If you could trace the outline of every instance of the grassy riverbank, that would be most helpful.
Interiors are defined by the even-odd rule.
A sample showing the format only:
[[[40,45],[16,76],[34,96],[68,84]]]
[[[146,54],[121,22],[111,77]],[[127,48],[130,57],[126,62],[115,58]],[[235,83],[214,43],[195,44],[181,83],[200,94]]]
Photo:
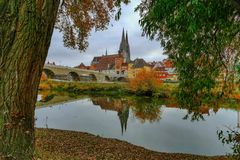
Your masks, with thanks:
[[[99,95],[120,96],[137,94],[132,90],[131,90],[128,83],[96,83],[93,82],[89,83],[71,82],[55,81],[50,80],[46,81],[42,81],[39,87],[39,90],[50,90],[60,92],[66,92],[75,94],[79,95],[83,94],[87,94],[92,95],[90,94]],[[176,88],[177,84],[162,84],[162,85],[158,87],[153,95],[153,96],[160,97],[171,97],[174,90]]]
[[[162,153],[148,150],[142,147],[136,146],[126,142],[114,139],[104,138],[86,133],[69,131],[52,130],[44,129],[36,129],[36,151],[37,149],[36,158],[43,160],[49,159],[54,160],[226,160],[230,159],[224,156],[218,157],[212,157],[192,155],[188,154],[168,153]]]

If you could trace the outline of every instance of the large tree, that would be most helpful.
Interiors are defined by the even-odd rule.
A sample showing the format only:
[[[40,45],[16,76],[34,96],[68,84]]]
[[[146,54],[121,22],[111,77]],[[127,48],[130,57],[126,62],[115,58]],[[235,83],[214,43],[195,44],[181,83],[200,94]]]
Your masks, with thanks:
[[[42,71],[49,47],[54,27],[55,26],[63,32],[63,37],[65,46],[82,50],[88,46],[87,39],[92,29],[98,30],[105,29],[114,11],[119,9],[121,2],[127,3],[128,0],[51,0],[0,0],[0,158],[25,160],[32,159],[34,148],[34,113],[37,96],[38,87]]]
[[[201,101],[200,99],[208,97],[211,95],[211,91],[216,85],[216,77],[218,77],[223,68],[228,68],[226,59],[228,48],[237,56],[236,52],[239,52],[239,47],[240,25],[240,1],[238,0],[156,0],[143,0],[137,8],[140,12],[140,24],[143,29],[143,33],[153,39],[157,38],[161,43],[169,57],[175,62],[176,69],[179,74],[179,86],[178,99],[185,105],[193,106],[196,105],[200,105]]]

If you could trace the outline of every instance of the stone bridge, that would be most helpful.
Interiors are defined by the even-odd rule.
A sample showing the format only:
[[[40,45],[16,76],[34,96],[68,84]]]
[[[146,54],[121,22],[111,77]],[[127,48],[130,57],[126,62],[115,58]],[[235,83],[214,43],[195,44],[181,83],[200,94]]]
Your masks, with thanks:
[[[52,79],[64,80],[71,81],[99,81],[97,82],[112,81],[114,80],[119,81],[125,81],[126,79],[126,75],[109,73],[95,71],[93,70],[88,70],[75,68],[63,66],[53,65],[49,64],[45,64],[43,71],[46,74],[47,78]]]

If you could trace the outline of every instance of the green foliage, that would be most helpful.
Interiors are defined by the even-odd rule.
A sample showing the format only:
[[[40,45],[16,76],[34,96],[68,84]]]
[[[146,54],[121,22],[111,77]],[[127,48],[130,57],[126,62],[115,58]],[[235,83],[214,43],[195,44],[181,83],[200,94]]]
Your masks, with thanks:
[[[39,90],[42,91],[51,90],[59,92],[66,92],[76,94],[93,94],[110,95],[114,96],[138,94],[136,95],[146,95],[146,92],[143,92],[143,93],[131,90],[127,84],[125,83],[89,83],[69,82],[62,82],[50,80],[46,81],[42,81],[40,85]],[[175,88],[176,88],[176,84],[162,84],[155,90],[154,94],[150,94],[147,96],[159,97],[164,98],[169,97],[173,97],[172,93]]]
[[[229,129],[225,131],[221,130],[218,130],[217,132],[218,138],[223,144],[227,144],[231,145],[231,147],[233,151],[233,158],[236,159],[234,158],[239,158],[240,152],[240,134],[239,130],[233,129]]]
[[[146,98],[142,97],[140,98],[134,97],[134,99],[132,99],[132,104],[133,102],[132,109],[134,114],[142,123],[146,121],[150,121],[148,122],[152,123],[156,121],[159,121],[161,118],[161,105],[164,103],[158,99],[154,98]]]
[[[240,27],[239,18],[239,11],[235,4],[228,0],[210,0],[206,1],[202,0],[185,0],[181,1],[175,0],[144,0],[137,8],[136,10],[140,11],[141,18],[140,23],[143,29],[143,33],[151,39],[155,39],[160,40],[162,46],[164,47],[165,51],[174,62],[179,76],[179,92],[178,96],[181,102],[191,105],[200,104],[200,99],[210,95],[211,89],[215,87],[216,83],[216,77],[218,76],[224,65],[225,49],[231,46],[235,46],[234,43],[239,43],[235,40],[239,38]]]

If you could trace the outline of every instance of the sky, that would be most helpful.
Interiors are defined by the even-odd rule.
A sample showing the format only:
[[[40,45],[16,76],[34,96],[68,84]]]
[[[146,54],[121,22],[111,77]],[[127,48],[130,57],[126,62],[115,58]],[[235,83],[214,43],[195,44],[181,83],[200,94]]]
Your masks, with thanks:
[[[158,41],[151,41],[147,38],[142,36],[142,32],[141,28],[138,23],[139,19],[139,13],[134,12],[135,7],[139,4],[140,0],[132,0],[130,4],[126,5],[123,4],[122,9],[122,14],[120,20],[116,21],[112,20],[107,30],[96,32],[95,31],[91,32],[91,36],[89,38],[89,47],[85,52],[81,53],[77,50],[67,49],[69,48],[64,47],[63,43],[62,34],[57,31],[59,30],[54,30],[54,31],[47,59],[47,62],[54,62],[58,65],[70,66],[73,67],[78,65],[83,62],[86,65],[90,65],[91,62],[94,56],[100,56],[105,54],[107,48],[108,54],[116,54],[118,51],[121,39],[122,33],[123,28],[128,31],[129,42],[131,53],[131,60],[138,58],[144,58],[147,62],[156,61],[160,61],[166,58],[166,55],[163,55],[163,49]]]

